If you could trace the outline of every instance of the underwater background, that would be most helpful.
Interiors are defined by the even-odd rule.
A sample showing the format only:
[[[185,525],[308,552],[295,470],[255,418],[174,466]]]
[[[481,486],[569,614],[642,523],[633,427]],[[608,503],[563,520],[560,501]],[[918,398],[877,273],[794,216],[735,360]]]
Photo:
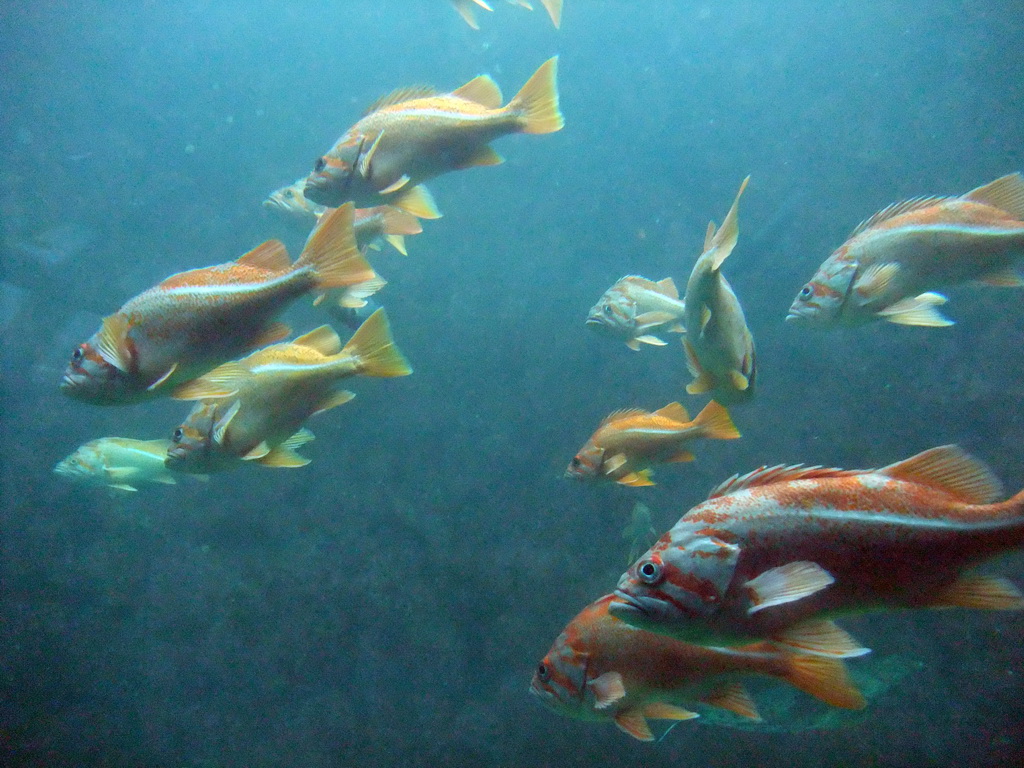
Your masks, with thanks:
[[[15,766],[822,766],[1019,765],[1024,757],[1024,617],[1016,613],[947,611],[871,615],[842,622],[873,654],[850,662],[872,702],[863,713],[840,713],[769,683],[754,690],[766,722],[746,730],[710,717],[680,724],[656,745],[636,742],[610,725],[572,721],[541,708],[526,692],[533,669],[570,617],[614,586],[636,542],[623,533],[639,500],[659,535],[726,476],[776,462],[874,468],[953,441],[989,464],[1012,493],[1024,485],[1024,311],[1019,290],[971,287],[950,290],[951,329],[878,325],[820,333],[783,323],[794,293],[858,222],[889,203],[916,195],[959,194],[1024,166],[1024,15],[1018,2],[567,0],[560,31],[543,14],[496,2],[473,32],[444,0],[6,2],[0,10],[0,222],[1,228],[0,764]],[[64,398],[57,386],[70,351],[129,297],[179,270],[228,261],[273,236],[297,253],[303,240],[259,205],[269,192],[300,177],[378,95],[420,82],[448,90],[486,72],[510,95],[554,53],[566,129],[549,136],[513,136],[496,142],[506,164],[437,178],[429,184],[445,216],[408,241],[408,259],[386,250],[369,258],[390,283],[379,297],[415,375],[387,381],[350,380],[357,400],[312,422],[311,465],[293,470],[254,467],[121,495],[63,481],[52,466],[95,436],[166,437],[190,407],[170,399],[122,408],[98,408]],[[700,444],[697,462],[660,468],[655,488],[583,485],[561,478],[567,462],[608,411],[680,401],[695,410],[679,343],[634,352],[583,327],[588,308],[626,273],[685,283],[711,218],[720,221],[747,173],[738,245],[727,267],[759,349],[758,397],[732,412],[743,439]],[[320,310],[300,301],[284,317],[299,333],[326,321]],[[1016,554],[987,568],[1024,583],[1024,557]]]

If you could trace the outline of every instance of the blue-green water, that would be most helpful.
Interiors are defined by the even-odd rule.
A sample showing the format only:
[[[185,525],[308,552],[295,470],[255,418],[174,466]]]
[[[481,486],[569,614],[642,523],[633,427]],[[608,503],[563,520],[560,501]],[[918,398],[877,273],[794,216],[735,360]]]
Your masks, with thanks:
[[[0,222],[3,228],[0,557],[0,764],[23,766],[736,766],[1015,765],[1024,751],[1023,616],[952,612],[867,616],[843,624],[875,652],[864,664],[885,678],[866,712],[836,724],[824,707],[786,723],[785,697],[761,686],[755,692],[770,723],[752,732],[700,721],[682,723],[656,746],[637,743],[610,725],[576,722],[544,710],[526,693],[532,670],[569,617],[615,585],[631,545],[620,534],[641,498],[660,533],[727,475],[765,463],[800,462],[852,467],[879,466],[954,441],[990,464],[1011,491],[1024,485],[1021,292],[970,286],[949,291],[952,329],[875,326],[818,334],[782,322],[794,293],[858,222],[886,204],[915,195],[960,193],[1024,166],[1024,17],[1016,2],[683,2],[568,0],[560,32],[544,16],[498,2],[474,33],[444,0],[188,2],[8,3],[0,11]],[[559,53],[563,132],[498,140],[505,165],[448,175],[429,183],[445,216],[408,241],[408,259],[386,250],[369,258],[390,283],[379,296],[415,375],[397,380],[352,380],[357,400],[312,422],[311,465],[295,470],[252,468],[119,496],[64,482],[51,467],[81,443],[98,436],[165,437],[189,408],[173,401],[104,409],[65,399],[56,388],[69,353],[126,299],[178,270],[228,261],[271,236],[298,252],[302,240],[259,206],[268,192],[301,176],[377,95],[417,82],[450,89],[485,71],[510,95],[550,56]],[[697,462],[659,469],[656,488],[588,487],[561,478],[565,465],[606,413],[629,405],[653,409],[678,398],[696,410],[679,344],[634,352],[583,327],[587,309],[623,274],[686,281],[710,218],[720,221],[746,174],[738,247],[726,266],[758,345],[759,394],[733,413],[743,439],[699,445]],[[299,331],[325,321],[305,303],[285,317]],[[1024,559],[1016,554],[990,568],[1024,582]]]

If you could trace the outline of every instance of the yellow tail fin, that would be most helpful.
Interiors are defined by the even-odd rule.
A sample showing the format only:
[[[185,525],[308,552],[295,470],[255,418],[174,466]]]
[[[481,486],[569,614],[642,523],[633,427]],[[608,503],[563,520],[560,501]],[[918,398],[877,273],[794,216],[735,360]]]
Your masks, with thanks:
[[[832,706],[847,709],[862,709],[867,705],[863,696],[848,677],[846,666],[841,660],[808,655],[791,655],[789,659],[790,668],[784,677],[790,684]]]
[[[395,344],[391,334],[389,321],[383,308],[377,310],[363,323],[343,349],[341,353],[357,358],[360,362],[360,374],[376,377],[397,377],[412,374],[411,366]]]
[[[742,436],[732,421],[726,408],[717,402],[713,400],[697,415],[693,422],[693,426],[701,427],[704,431],[704,437],[711,439],[737,439]]]
[[[295,264],[296,269],[312,266],[317,274],[319,290],[344,287],[366,282],[376,277],[375,272],[359,251],[354,231],[354,204],[348,203],[343,206],[323,215],[308,239],[300,257]]]
[[[564,126],[564,118],[559,109],[559,98],[556,80],[558,56],[556,56],[543,63],[510,102],[506,109],[521,116],[521,132],[535,134],[556,132]]]

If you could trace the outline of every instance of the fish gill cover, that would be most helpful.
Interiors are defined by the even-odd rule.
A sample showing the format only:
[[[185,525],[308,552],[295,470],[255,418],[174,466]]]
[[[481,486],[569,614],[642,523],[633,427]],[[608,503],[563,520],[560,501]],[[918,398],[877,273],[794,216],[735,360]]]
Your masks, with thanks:
[[[1011,495],[1023,486],[1020,292],[1013,284],[1015,192],[981,195],[1005,214],[940,223],[961,244],[984,218],[987,245],[932,254],[939,276],[922,274],[913,227],[898,230],[909,250],[888,252],[841,285],[868,308],[872,322],[811,328],[784,319],[805,284],[833,285],[815,272],[875,212],[916,197],[958,197],[1022,168],[1022,15],[1013,3],[684,2],[565,0],[555,25],[554,3],[489,1],[486,8],[443,0],[132,3],[10,3],[2,12],[0,251],[0,473],[0,764],[27,766],[674,765],[1013,765],[1022,761],[1021,613],[994,611],[905,611],[836,618],[839,626],[872,654],[844,660],[868,707],[841,711],[773,679],[747,685],[760,722],[698,700],[674,702],[702,715],[643,745],[607,724],[576,721],[540,708],[527,691],[540,659],[576,612],[615,587],[623,569],[727,477],[776,463],[877,468],[951,442],[987,463]],[[261,205],[273,193],[307,178],[374,101],[401,88],[447,94],[486,74],[469,89],[470,104],[433,99],[417,113],[462,124],[389,126],[336,154],[388,201],[408,206],[387,228],[353,233],[376,277],[319,294],[314,288],[266,316],[228,367],[289,326],[291,347],[269,353],[274,371],[297,364],[305,378],[252,386],[248,368],[201,372],[215,417],[205,439],[230,452],[225,467],[195,475],[166,471],[129,441],[81,447],[100,438],[171,441],[193,405],[166,397],[108,408],[69,399],[58,388],[72,354],[130,299],[178,273],[230,263],[269,240],[280,240],[296,261],[318,214]],[[588,311],[623,276],[672,281],[682,301],[712,220],[723,245],[726,213],[746,175],[735,245],[707,273],[737,299],[757,356],[687,359],[670,303],[647,298],[627,335],[605,336],[587,327]],[[563,477],[568,463],[608,414],[631,407],[652,413],[678,401],[692,421],[710,401],[685,387],[726,359],[727,386],[755,385],[749,400],[723,403],[742,438],[649,449],[649,431],[604,459],[656,484],[579,483]],[[310,359],[334,355],[383,307],[391,342],[373,320],[370,350],[400,354],[413,375],[389,378],[358,375],[354,358],[313,382]],[[527,113],[494,115],[555,55],[554,75],[564,129],[520,134]],[[1013,552],[983,570],[1021,583],[1024,561]],[[551,95],[540,87],[529,101],[555,129]],[[736,314],[693,312],[698,335]],[[936,311],[956,325],[922,328],[886,320],[933,318]],[[148,327],[133,315],[116,338],[132,342]],[[133,345],[102,348],[131,370]],[[907,204],[914,227],[937,212]],[[285,268],[273,245],[256,261]],[[457,131],[492,120],[494,136]],[[400,197],[419,183],[430,195]],[[672,723],[651,719],[656,738]]]

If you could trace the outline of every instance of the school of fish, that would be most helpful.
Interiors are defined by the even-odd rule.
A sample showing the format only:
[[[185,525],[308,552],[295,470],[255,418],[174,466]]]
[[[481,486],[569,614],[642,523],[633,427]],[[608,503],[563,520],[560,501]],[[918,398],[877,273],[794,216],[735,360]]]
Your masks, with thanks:
[[[972,570],[998,554],[1024,546],[1024,490],[1005,500],[999,481],[985,465],[956,446],[946,444],[878,469],[852,470],[796,465],[764,466],[725,480],[632,563],[618,583],[571,619],[536,669],[529,690],[551,710],[580,720],[609,721],[639,741],[656,738],[647,720],[690,720],[712,706],[755,721],[761,715],[742,681],[748,675],[775,679],[834,707],[857,709],[867,704],[847,675],[847,663],[870,651],[835,622],[844,615],[918,608],[1024,610],[1024,594],[1008,580]],[[86,442],[54,467],[56,473],[73,481],[123,491],[247,466],[302,467],[310,461],[296,450],[314,439],[305,422],[355,398],[341,383],[352,377],[391,378],[413,373],[376,298],[387,284],[365,257],[383,241],[406,255],[405,239],[442,214],[424,183],[443,174],[503,163],[490,142],[514,134],[547,134],[561,130],[556,56],[544,62],[507,103],[492,77],[481,74],[448,93],[422,87],[400,88],[376,101],[315,163],[308,175],[269,194],[263,206],[309,237],[295,262],[281,242],[272,239],[229,262],[178,272],[113,309],[93,335],[74,349],[59,389],[84,404],[116,406],[168,397],[195,403],[179,424],[157,440],[105,437]],[[637,488],[651,485],[654,466],[694,461],[693,443],[741,437],[727,407],[749,407],[759,385],[754,344],[740,301],[721,268],[739,244],[739,204],[750,178],[744,179],[719,229],[711,222],[681,298],[673,278],[622,277],[589,310],[585,325],[636,350],[670,346],[663,336],[679,334],[683,349],[674,356],[693,376],[685,392],[711,398],[693,420],[679,401],[649,411],[632,405],[607,415],[569,464],[565,477]],[[822,264],[795,298],[785,319],[798,326],[826,328],[883,320],[902,325],[942,327],[953,323],[936,309],[947,300],[938,290],[967,283],[1022,288],[1017,268],[1024,255],[1024,177],[1014,172],[959,196],[915,198],[888,206],[864,221]],[[303,297],[324,308],[326,319],[356,330],[346,344],[328,322],[287,342],[292,330],[278,318]],[[477,30],[476,10],[494,10],[484,0],[449,0],[468,25]],[[628,536],[634,543],[651,532],[649,510],[638,502]],[[556,29],[561,25],[562,0],[540,0]],[[532,10],[528,0],[507,1]]]

